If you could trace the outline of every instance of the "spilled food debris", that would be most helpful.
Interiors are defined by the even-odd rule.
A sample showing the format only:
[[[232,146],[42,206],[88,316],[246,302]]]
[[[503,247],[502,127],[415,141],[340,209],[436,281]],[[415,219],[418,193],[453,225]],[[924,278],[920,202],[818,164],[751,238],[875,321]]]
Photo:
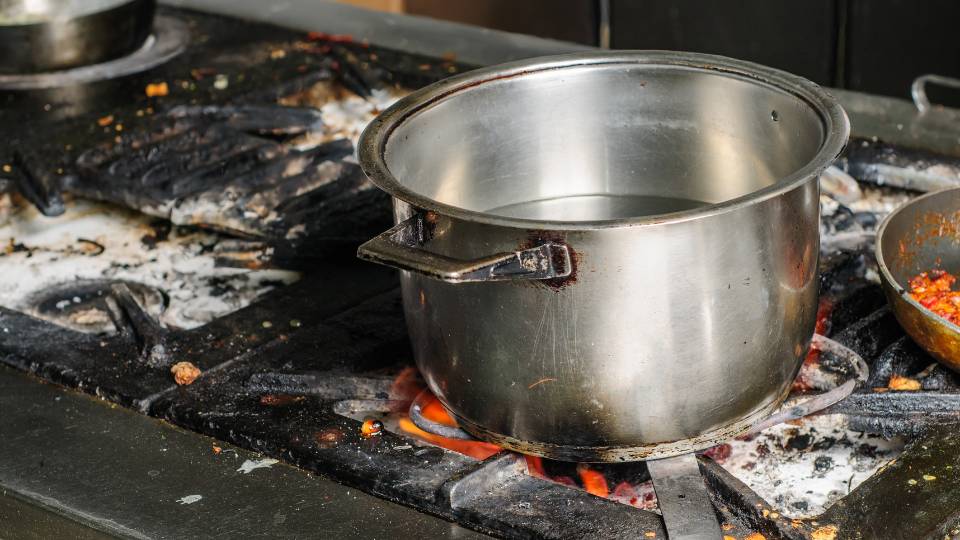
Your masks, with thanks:
[[[182,505],[187,505],[195,503],[203,499],[202,495],[196,494],[192,495],[188,495],[181,498],[175,501]]]
[[[201,374],[201,370],[192,363],[184,361],[176,363],[169,369],[177,385],[183,386],[192,384]]]
[[[254,270],[217,267],[213,248],[228,237],[214,233],[185,227],[171,227],[148,216],[112,205],[82,200],[68,201],[68,211],[57,217],[44,217],[32,205],[18,205],[10,212],[8,221],[0,223],[0,245],[8,246],[0,254],[0,273],[17,278],[0,281],[0,306],[18,310],[58,324],[63,322],[39,312],[34,304],[36,297],[65,284],[94,280],[128,281],[161,290],[165,309],[158,317],[162,325],[173,328],[195,328],[246,306],[266,292],[299,279],[299,273],[279,270]],[[90,323],[95,332],[103,331],[108,314],[87,312],[73,313],[68,303],[56,306],[65,314]]]
[[[279,462],[278,460],[271,458],[265,458],[257,460],[245,460],[241,466],[236,471],[244,474],[248,474],[257,469],[264,468],[268,468]]]

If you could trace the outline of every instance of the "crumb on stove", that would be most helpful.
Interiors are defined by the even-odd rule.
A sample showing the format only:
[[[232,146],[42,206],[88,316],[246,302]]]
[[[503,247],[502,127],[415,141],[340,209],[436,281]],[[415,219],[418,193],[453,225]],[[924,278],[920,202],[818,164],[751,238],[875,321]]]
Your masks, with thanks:
[[[212,448],[213,452],[218,455],[222,452],[222,448],[216,445],[213,445]]]
[[[108,126],[113,123],[114,119],[113,115],[109,115],[102,117],[97,120],[97,124],[101,127],[105,127]]]
[[[147,97],[158,97],[167,96],[169,93],[169,85],[165,82],[161,82],[159,83],[152,83],[147,85],[145,89],[145,93]]]
[[[811,540],[834,540],[836,537],[838,531],[838,527],[834,525],[827,525],[820,527],[811,532]]]
[[[200,369],[190,362],[178,362],[171,367],[170,370],[174,377],[175,382],[179,385],[189,385],[195,381],[199,377],[201,373]]]
[[[766,540],[766,537],[762,534],[758,532],[753,532],[743,538],[745,539],[743,540]]]
[[[69,314],[69,320],[75,324],[84,325],[95,325],[109,323],[111,320],[107,313],[97,308],[90,308],[75,311]]]
[[[921,383],[914,379],[897,375],[892,375],[888,383],[888,388],[900,391],[916,391],[921,389]]]

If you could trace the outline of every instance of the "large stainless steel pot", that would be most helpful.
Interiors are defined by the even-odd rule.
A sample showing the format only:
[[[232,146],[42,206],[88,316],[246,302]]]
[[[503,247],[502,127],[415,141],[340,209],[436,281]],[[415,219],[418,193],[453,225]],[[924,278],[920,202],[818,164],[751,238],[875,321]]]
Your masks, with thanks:
[[[664,52],[595,52],[526,61],[476,71],[438,83],[412,94],[383,113],[362,134],[358,159],[373,182],[394,197],[397,226],[361,247],[359,257],[400,268],[404,305],[418,367],[432,390],[466,430],[480,438],[524,452],[565,460],[608,461],[663,457],[703,448],[746,429],[781,404],[805,354],[815,323],[818,249],[818,177],[842,150],[850,130],[845,113],[833,98],[807,80],[758,65],[715,56]]]

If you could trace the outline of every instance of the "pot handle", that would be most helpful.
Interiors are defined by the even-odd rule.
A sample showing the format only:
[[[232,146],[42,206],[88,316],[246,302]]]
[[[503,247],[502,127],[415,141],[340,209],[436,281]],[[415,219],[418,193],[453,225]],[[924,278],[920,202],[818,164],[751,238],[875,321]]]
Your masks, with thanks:
[[[540,280],[570,276],[572,269],[569,252],[565,245],[548,242],[536,247],[514,252],[505,252],[468,260],[458,259],[430,252],[423,247],[426,240],[422,216],[412,216],[358,247],[358,258],[368,261],[418,273],[431,278],[453,283],[516,280]]]

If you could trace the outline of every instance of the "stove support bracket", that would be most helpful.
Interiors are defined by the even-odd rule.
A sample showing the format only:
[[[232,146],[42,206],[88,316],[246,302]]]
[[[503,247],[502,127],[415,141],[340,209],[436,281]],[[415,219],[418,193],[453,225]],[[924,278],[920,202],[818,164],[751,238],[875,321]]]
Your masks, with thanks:
[[[721,540],[722,536],[720,527],[695,455],[691,453],[663,459],[646,461],[651,476],[669,540]]]

